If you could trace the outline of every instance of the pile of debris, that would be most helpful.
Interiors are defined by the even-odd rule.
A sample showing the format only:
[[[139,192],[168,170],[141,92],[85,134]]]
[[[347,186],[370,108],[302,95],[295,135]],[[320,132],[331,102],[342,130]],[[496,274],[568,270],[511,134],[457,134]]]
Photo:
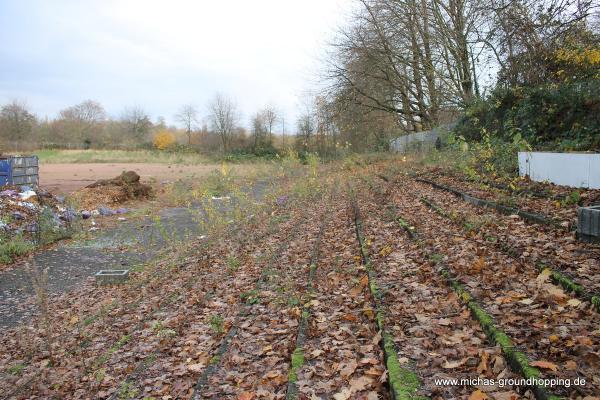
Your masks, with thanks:
[[[83,210],[90,210],[95,209],[98,205],[109,206],[115,206],[129,200],[147,198],[151,196],[152,191],[150,186],[140,182],[140,177],[135,171],[126,171],[114,179],[100,180],[88,186],[73,193],[71,197],[76,204]]]
[[[42,223],[58,228],[70,225],[72,221],[76,218],[76,211],[63,204],[63,199],[55,197],[49,193],[40,188],[33,188],[24,184],[23,186],[5,186],[0,189],[0,235],[4,236],[29,235],[38,232]]]
[[[29,186],[5,186],[0,188],[0,236],[7,237],[22,235],[34,238],[33,234],[45,229],[57,229],[70,228],[73,222],[78,219],[87,219],[97,216],[105,216],[128,213],[128,209],[122,207],[110,208],[131,199],[148,198],[151,194],[151,187],[141,183],[139,175],[132,171],[128,171],[113,179],[100,180],[74,193],[69,199],[69,204],[77,204],[77,209],[66,205],[64,197],[53,195],[39,187],[34,188]]]

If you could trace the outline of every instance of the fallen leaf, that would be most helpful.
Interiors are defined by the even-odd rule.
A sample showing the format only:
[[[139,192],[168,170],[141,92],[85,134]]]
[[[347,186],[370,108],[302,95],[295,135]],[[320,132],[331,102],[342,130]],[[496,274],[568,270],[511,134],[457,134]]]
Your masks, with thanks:
[[[313,357],[317,357],[324,353],[324,351],[319,349],[315,349],[317,350],[314,350],[309,354]]]
[[[382,335],[380,330],[374,337],[373,336],[372,342],[374,345],[378,345],[382,338]]]
[[[265,378],[269,378],[270,379],[278,377],[281,375],[281,372],[276,370],[271,370],[273,371],[270,371],[265,374]]]
[[[198,363],[194,364],[188,365],[187,369],[191,371],[197,373],[203,371],[205,367],[205,364],[201,363]]]
[[[484,257],[480,257],[477,261],[474,262],[473,267],[474,272],[479,272],[482,270],[485,265],[485,261]]]
[[[368,377],[364,376],[363,376],[359,378],[350,379],[350,389],[352,393],[354,393],[359,392],[364,390],[371,385],[372,381],[372,379]]]
[[[574,361],[570,360],[565,363],[565,368],[568,370],[577,370],[577,363]]]
[[[372,391],[367,394],[367,400],[379,400],[379,396],[377,392]]]
[[[574,307],[578,307],[581,303],[581,301],[577,299],[570,299],[567,303],[567,305]]]
[[[567,297],[567,296],[563,289],[560,288],[556,286],[549,284],[545,285],[544,286],[544,287],[548,294],[556,298],[557,299],[563,299]]]
[[[475,391],[469,396],[469,400],[485,400],[490,398],[484,393],[480,390],[479,389]]]
[[[368,277],[369,276],[365,275],[360,280],[358,285],[352,288],[349,292],[349,294],[353,297],[357,297],[363,290],[368,284]]]
[[[347,378],[354,373],[354,372],[358,366],[358,363],[354,360],[350,360],[350,361],[344,364],[342,364],[343,366],[340,371],[340,375],[345,378]]]
[[[557,371],[558,369],[557,365],[553,363],[546,361],[535,361],[530,363],[531,366],[538,367],[544,369],[549,369],[553,371]]]
[[[352,394],[351,390],[348,388],[344,388],[341,392],[334,394],[333,398],[335,399],[333,400],[345,400],[349,399]]]
[[[460,360],[452,361],[447,361],[446,359],[442,365],[442,367],[446,369],[450,369],[457,368],[463,365],[467,362],[469,358],[467,357]]]
[[[238,400],[250,400],[254,399],[254,393],[252,392],[243,392],[238,396]]]
[[[541,284],[547,281],[551,274],[551,270],[548,268],[546,268],[537,276],[536,281],[540,284]]]
[[[485,351],[482,351],[480,355],[481,359],[481,360],[477,368],[477,373],[481,374],[489,369],[488,368],[489,353]]]

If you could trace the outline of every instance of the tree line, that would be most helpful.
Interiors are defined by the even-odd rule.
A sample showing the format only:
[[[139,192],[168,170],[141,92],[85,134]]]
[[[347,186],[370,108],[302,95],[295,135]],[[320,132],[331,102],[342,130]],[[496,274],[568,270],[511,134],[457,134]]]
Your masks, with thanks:
[[[275,106],[266,106],[252,116],[249,129],[243,126],[241,114],[234,100],[218,93],[208,105],[207,110],[208,115],[203,117],[200,110],[192,104],[183,104],[173,118],[175,125],[168,125],[162,116],[153,121],[141,106],[126,107],[117,118],[111,118],[99,101],[87,100],[61,110],[55,119],[40,118],[33,113],[24,101],[14,100],[0,107],[0,151],[31,150],[42,148],[71,148],[82,149],[97,148],[124,149],[151,148],[155,137],[162,134],[174,137],[172,141],[161,147],[184,148],[206,152],[218,152],[229,153],[237,151],[275,153],[275,142],[280,139],[282,116]]]
[[[347,26],[342,29],[330,45],[323,73],[325,89],[321,92],[314,112],[315,122],[321,121],[313,130],[324,134],[331,147],[341,139],[355,147],[386,147],[390,137],[431,129],[435,126],[453,121],[479,103],[504,90],[494,101],[510,104],[511,97],[523,89],[542,85],[553,88],[576,81],[597,81],[600,77],[600,43],[598,5],[591,0],[357,0],[357,9]],[[308,133],[310,124],[306,119],[303,131]],[[592,105],[598,106],[598,93]],[[581,85],[572,86],[581,92]]]
[[[455,120],[462,115],[472,116],[470,130],[480,133],[482,117],[490,118],[509,136],[520,130],[529,130],[532,136],[541,130],[524,125],[530,118],[527,109],[534,109],[538,119],[547,107],[547,98],[557,105],[566,91],[573,104],[582,104],[569,110],[576,130],[566,130],[557,114],[557,124],[542,128],[549,131],[556,129],[583,135],[596,132],[599,101],[594,84],[600,77],[600,30],[598,6],[593,0],[355,0],[358,7],[350,20],[329,45],[322,73],[322,89],[302,96],[295,123],[289,125],[294,135],[283,136],[285,124],[281,114],[274,106],[265,107],[251,116],[249,129],[243,127],[241,115],[234,100],[218,94],[207,107],[208,118],[200,119],[200,111],[192,105],[183,105],[175,117],[178,126],[166,126],[164,118],[154,121],[139,107],[126,108],[119,118],[109,118],[101,104],[89,100],[63,110],[52,120],[41,120],[31,113],[23,103],[11,102],[0,109],[0,139],[5,149],[19,143],[81,147],[151,146],[152,138],[157,132],[167,130],[181,137],[178,144],[208,152],[253,152],[257,154],[273,154],[281,148],[293,147],[300,152],[317,152],[324,156],[336,156],[342,152],[387,149],[390,138],[431,128]],[[508,121],[505,113],[492,114],[496,109],[513,110],[516,98],[524,111]],[[585,126],[577,128],[582,112],[591,116]]]

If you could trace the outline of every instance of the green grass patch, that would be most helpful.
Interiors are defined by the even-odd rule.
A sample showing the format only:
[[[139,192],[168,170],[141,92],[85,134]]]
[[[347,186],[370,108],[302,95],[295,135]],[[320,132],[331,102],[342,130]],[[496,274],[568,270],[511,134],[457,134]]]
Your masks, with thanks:
[[[34,245],[30,242],[25,239],[20,235],[16,235],[16,236],[8,238],[9,237],[0,237],[0,264],[8,264],[12,263],[15,259],[19,257],[27,254],[34,249]]]

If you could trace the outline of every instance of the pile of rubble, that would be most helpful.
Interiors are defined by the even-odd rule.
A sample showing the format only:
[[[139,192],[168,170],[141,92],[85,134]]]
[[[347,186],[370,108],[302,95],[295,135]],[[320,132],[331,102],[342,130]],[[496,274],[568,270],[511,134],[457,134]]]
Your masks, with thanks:
[[[86,220],[96,216],[107,216],[127,213],[129,209],[122,207],[110,208],[129,200],[139,198],[148,198],[151,194],[151,187],[141,183],[139,175],[132,171],[128,171],[113,179],[107,180],[101,180],[78,191],[69,197],[69,204],[76,204],[77,208],[67,205],[63,196],[54,196],[40,187],[20,186],[5,186],[0,189],[0,236],[30,235],[39,231],[42,225],[49,226],[53,229],[69,228],[74,221],[78,219]]]
[[[29,234],[39,231],[40,221],[42,215],[48,219],[50,223],[58,227],[64,226],[70,224],[76,217],[76,212],[64,204],[64,199],[59,198],[54,196],[40,188],[35,188],[25,186],[5,186],[0,189],[0,234],[11,236],[21,234]]]
[[[115,178],[106,180],[100,180],[84,188],[77,191],[71,195],[72,200],[82,209],[87,210],[92,210],[100,204],[104,206],[116,206],[133,199],[147,198],[151,196],[151,187],[140,182],[140,176],[133,171],[127,171]]]

